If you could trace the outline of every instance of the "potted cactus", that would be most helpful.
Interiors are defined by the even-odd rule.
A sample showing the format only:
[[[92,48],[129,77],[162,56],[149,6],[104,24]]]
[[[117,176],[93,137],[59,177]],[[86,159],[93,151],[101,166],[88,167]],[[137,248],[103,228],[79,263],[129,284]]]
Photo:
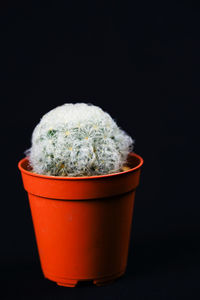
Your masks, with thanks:
[[[76,286],[79,281],[88,280],[99,286],[110,282],[124,274],[126,268],[131,227],[134,202],[135,190],[139,183],[140,171],[143,161],[141,157],[133,152],[133,139],[117,126],[116,122],[105,112],[99,107],[82,103],[75,104],[65,104],[54,109],[44,115],[33,131],[31,148],[26,152],[26,157],[19,162],[18,166],[21,172],[24,187],[28,194],[40,260],[44,276],[62,286]]]

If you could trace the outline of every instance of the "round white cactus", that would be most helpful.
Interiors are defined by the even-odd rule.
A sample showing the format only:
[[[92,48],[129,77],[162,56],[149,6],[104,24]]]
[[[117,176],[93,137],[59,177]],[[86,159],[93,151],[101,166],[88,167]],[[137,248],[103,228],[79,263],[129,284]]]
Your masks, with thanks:
[[[32,146],[26,153],[29,157],[30,164],[34,172],[39,174],[57,176],[68,176],[72,177],[79,176],[87,176],[100,175],[119,172],[126,162],[128,154],[133,148],[133,139],[120,129],[110,115],[97,106],[81,103],[75,104],[65,104],[52,110],[43,116],[38,125],[34,129],[32,137]]]

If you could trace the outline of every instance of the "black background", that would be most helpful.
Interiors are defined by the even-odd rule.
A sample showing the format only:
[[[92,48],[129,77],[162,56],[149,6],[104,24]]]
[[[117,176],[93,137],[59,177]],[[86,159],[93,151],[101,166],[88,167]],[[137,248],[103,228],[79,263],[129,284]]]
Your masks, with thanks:
[[[199,210],[199,111],[200,25],[200,8],[192,1],[61,1],[49,1],[45,4],[40,1],[28,1],[22,4],[17,1],[13,4],[4,2],[0,11],[1,29],[1,131],[1,210],[0,225],[1,231],[0,242],[1,283],[6,292],[2,299],[175,299],[199,299],[200,262],[199,253],[200,249],[199,236],[200,231]],[[87,102],[100,106],[112,116],[122,128],[135,138],[135,152],[141,155],[144,159],[140,186],[137,191],[127,273],[112,285],[100,288],[90,285],[81,285],[74,289],[58,287],[54,283],[44,279],[40,268],[27,196],[23,188],[20,174],[17,168],[17,163],[24,155],[24,151],[29,148],[32,131],[44,113],[57,106],[67,102]]]

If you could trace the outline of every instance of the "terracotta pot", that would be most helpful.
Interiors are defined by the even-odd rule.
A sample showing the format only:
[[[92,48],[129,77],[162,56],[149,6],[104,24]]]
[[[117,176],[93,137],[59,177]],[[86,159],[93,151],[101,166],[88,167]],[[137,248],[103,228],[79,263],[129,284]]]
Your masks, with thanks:
[[[103,285],[122,275],[125,271],[127,263],[128,252],[133,210],[135,193],[136,188],[139,184],[140,170],[144,160],[138,155],[131,153],[129,156],[129,165],[132,169],[122,172],[108,175],[84,177],[61,177],[40,175],[31,172],[28,162],[28,158],[22,159],[18,165],[22,176],[24,187],[28,193],[33,222],[40,260],[42,269],[45,277],[63,286],[75,286],[79,281],[88,280],[92,280],[95,285]]]

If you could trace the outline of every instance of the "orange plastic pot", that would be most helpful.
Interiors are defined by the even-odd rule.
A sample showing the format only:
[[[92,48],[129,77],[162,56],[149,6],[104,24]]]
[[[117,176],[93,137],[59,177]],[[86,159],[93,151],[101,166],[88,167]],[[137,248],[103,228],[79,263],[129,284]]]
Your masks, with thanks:
[[[45,277],[55,282],[59,285],[73,287],[80,281],[90,280],[97,285],[103,285],[119,277],[124,273],[126,269],[131,228],[134,203],[135,191],[139,183],[140,171],[144,160],[138,155],[131,153],[129,156],[129,164],[131,168],[127,171],[107,175],[87,177],[60,177],[40,175],[34,173],[30,170],[27,158],[22,159],[18,165],[22,176],[24,187],[28,193],[36,239],[42,269]]]

